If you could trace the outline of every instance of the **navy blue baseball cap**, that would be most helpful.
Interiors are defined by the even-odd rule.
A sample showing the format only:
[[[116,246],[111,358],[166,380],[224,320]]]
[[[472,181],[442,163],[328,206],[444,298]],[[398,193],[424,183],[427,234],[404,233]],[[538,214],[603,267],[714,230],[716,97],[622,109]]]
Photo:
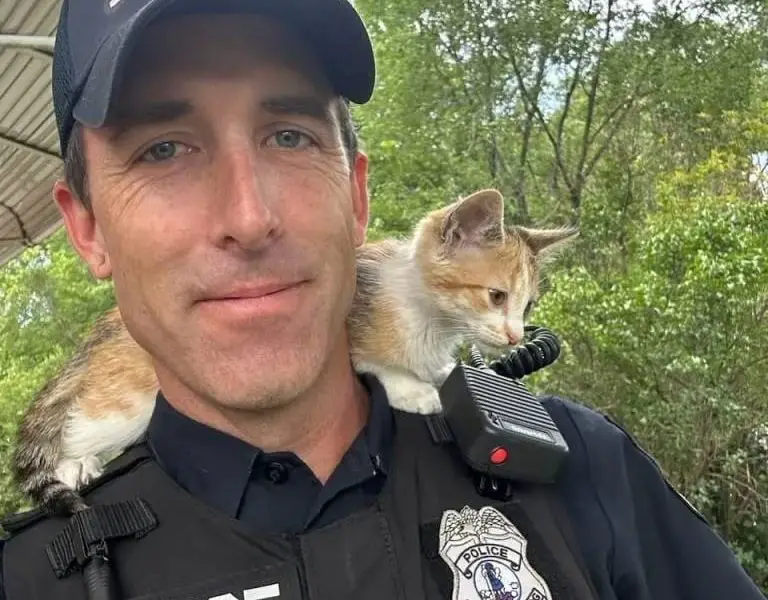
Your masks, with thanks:
[[[375,62],[370,38],[362,20],[348,0],[63,0],[56,36],[53,62],[52,92],[61,150],[63,157],[75,120],[91,127],[99,127],[105,124],[128,57],[143,29],[160,16],[175,12],[187,14],[201,12],[256,13],[280,19],[294,28],[316,52],[330,82],[338,94],[357,104],[365,104],[372,96],[375,79]]]

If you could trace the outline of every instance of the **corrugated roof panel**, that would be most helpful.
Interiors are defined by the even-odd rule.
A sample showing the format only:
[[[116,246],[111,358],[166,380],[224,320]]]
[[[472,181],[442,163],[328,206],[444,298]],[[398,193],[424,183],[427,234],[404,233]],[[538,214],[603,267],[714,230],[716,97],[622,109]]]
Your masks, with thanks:
[[[51,186],[61,170],[53,110],[50,95],[50,58],[39,52],[6,46],[0,49],[0,139],[0,149],[0,265],[4,264],[25,247],[19,220],[23,223],[23,232],[30,241],[38,242],[52,233],[60,223],[60,217],[51,195]],[[7,34],[50,36],[54,34],[60,8],[60,0],[0,0],[0,33]]]

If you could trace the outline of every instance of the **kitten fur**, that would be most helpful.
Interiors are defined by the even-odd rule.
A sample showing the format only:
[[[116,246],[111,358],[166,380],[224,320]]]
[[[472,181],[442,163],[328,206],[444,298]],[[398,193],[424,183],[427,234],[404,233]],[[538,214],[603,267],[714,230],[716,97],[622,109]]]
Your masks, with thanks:
[[[431,413],[441,410],[437,388],[455,365],[455,352],[462,344],[473,343],[486,351],[501,352],[522,341],[524,321],[537,298],[540,267],[579,232],[574,229],[531,229],[504,225],[503,197],[497,190],[481,190],[426,215],[406,240],[391,239],[362,246],[357,253],[357,292],[347,323],[350,334],[352,363],[358,372],[371,372],[380,379],[394,408],[410,412]],[[36,396],[22,419],[13,460],[14,477],[21,490],[50,514],[69,514],[87,507],[78,490],[99,475],[105,462],[143,436],[152,412],[158,387],[150,356],[129,336],[116,307],[100,317],[82,346]]]

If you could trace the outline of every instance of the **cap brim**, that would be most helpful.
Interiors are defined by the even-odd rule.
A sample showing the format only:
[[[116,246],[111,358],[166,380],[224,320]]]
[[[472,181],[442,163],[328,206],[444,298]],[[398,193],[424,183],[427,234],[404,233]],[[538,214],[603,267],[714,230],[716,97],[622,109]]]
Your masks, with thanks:
[[[375,80],[375,61],[370,39],[363,23],[356,11],[346,0],[258,0],[230,2],[219,0],[203,0],[195,2],[195,11],[258,13],[264,12],[277,17],[298,28],[318,54],[331,84],[338,93],[354,103],[363,104],[372,98]],[[164,12],[184,2],[184,0],[152,0],[103,42],[97,53],[72,112],[75,119],[89,127],[100,127],[106,123],[114,91],[118,90],[127,60],[143,30]],[[183,12],[191,12],[186,4]]]

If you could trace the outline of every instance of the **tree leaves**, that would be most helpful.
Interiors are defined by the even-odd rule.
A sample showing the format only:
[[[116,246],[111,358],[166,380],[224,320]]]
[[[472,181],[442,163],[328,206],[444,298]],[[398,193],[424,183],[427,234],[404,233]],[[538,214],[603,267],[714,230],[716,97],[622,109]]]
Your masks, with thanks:
[[[651,448],[673,480],[714,522],[765,586],[766,575],[753,555],[768,556],[768,523],[758,516],[768,514],[768,453],[762,444],[768,424],[768,400],[764,394],[768,381],[768,202],[745,199],[724,188],[719,196],[711,195],[712,182],[725,174],[721,155],[715,155],[693,172],[676,171],[657,184],[662,193],[658,209],[646,215],[628,254],[626,270],[591,273],[582,265],[555,275],[552,291],[543,299],[536,319],[554,324],[568,343],[566,358],[538,381],[540,388],[580,397],[606,409],[625,423]],[[754,541],[754,527],[762,529],[756,541],[747,543],[745,536]]]
[[[532,319],[560,333],[565,348],[560,362],[530,378],[539,391],[559,393],[612,412],[655,454],[672,480],[716,526],[760,585],[768,591],[768,233],[768,180],[754,169],[757,154],[768,152],[768,4],[760,0],[653,1],[599,0],[354,0],[372,30],[379,68],[377,88],[372,103],[353,109],[371,165],[371,239],[403,235],[428,210],[484,187],[495,186],[505,194],[508,221],[545,226],[579,223],[581,238],[545,272],[544,295]],[[0,452],[7,457],[19,414],[39,386],[72,351],[83,331],[111,301],[111,286],[94,282],[60,233],[0,271],[0,404],[4,413]],[[9,509],[21,501],[7,485],[0,506]],[[0,470],[0,481],[8,484],[8,470]]]

